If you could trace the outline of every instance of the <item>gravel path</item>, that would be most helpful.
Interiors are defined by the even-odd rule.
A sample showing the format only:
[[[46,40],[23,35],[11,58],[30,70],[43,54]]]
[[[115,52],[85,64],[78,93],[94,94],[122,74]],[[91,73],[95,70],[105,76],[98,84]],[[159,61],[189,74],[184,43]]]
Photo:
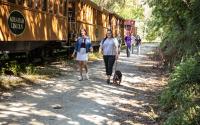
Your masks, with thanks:
[[[105,79],[105,75],[103,61],[101,60],[89,63],[90,71],[90,80],[78,81],[76,76],[78,73],[71,68],[59,67],[62,73],[63,74],[47,81],[41,79],[39,84],[34,85],[14,90],[13,92],[4,94],[7,98],[0,101],[0,125],[73,125],[157,125],[156,120],[157,116],[152,108],[157,104],[155,100],[157,92],[164,86],[163,78],[160,76],[158,71],[153,71],[152,67],[156,62],[150,60],[146,55],[150,53],[158,44],[144,44],[141,49],[141,55],[132,54],[130,58],[126,58],[125,52],[121,53],[118,63],[118,68],[123,72],[123,80],[121,86],[107,85]]]

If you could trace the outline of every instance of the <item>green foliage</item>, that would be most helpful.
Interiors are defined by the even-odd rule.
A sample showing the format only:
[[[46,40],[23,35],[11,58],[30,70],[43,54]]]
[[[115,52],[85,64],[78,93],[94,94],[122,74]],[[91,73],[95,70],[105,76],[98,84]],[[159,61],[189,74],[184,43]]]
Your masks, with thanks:
[[[161,48],[163,52],[166,59],[166,66],[170,66],[171,68],[178,63],[184,58],[186,58],[191,55],[193,55],[199,50],[200,46],[200,29],[198,28],[200,25],[200,15],[198,10],[200,9],[200,1],[198,0],[165,0],[161,1],[155,0],[147,0],[147,2],[153,9],[153,15],[151,19],[148,23],[148,33],[147,38],[148,40],[152,40],[158,36],[162,38],[162,46]],[[169,58],[169,57],[173,57],[174,58]]]
[[[157,34],[162,38],[162,42],[160,46],[164,59],[164,63],[165,67],[169,67],[170,69],[174,69],[174,71],[171,75],[169,80],[168,85],[161,95],[160,100],[161,105],[168,115],[163,119],[165,120],[164,125],[198,125],[200,122],[200,59],[200,16],[199,12],[200,8],[200,1],[198,0],[147,0],[148,3],[153,9],[151,21],[148,23],[149,29],[149,39],[154,38]]]
[[[117,2],[113,8],[114,12],[118,13],[119,15],[126,19],[143,19],[144,17],[143,13],[144,9],[141,7],[137,7],[125,5],[124,7],[121,7],[119,3],[118,5]]]
[[[143,19],[143,13],[144,9],[140,6],[139,7],[136,3],[136,0],[92,0],[96,3],[100,6],[101,6],[111,11],[113,11],[121,16],[126,19]]]
[[[21,66],[19,64],[18,65],[16,61],[11,61],[13,62],[5,63],[5,65],[1,68],[1,72],[0,73],[3,74],[7,74],[4,72],[8,71],[10,71],[15,75],[19,75],[19,74],[21,70]]]
[[[168,111],[169,114],[167,118],[166,117],[165,125],[194,125],[197,123],[196,121],[200,120],[198,116],[200,115],[200,70],[196,70],[200,68],[200,63],[194,58],[190,58],[178,65],[176,68],[174,72],[171,76],[169,81],[168,88],[165,90],[163,92],[160,99],[160,102],[164,109]]]
[[[30,64],[24,69],[26,70],[26,74],[30,75],[35,74],[36,74],[36,70],[35,66],[34,66],[31,64]]]
[[[21,70],[21,66],[19,65],[14,61],[15,62],[11,62],[9,69],[10,67],[10,69],[14,74],[15,75],[19,75],[19,73]]]
[[[0,61],[4,60],[9,59],[9,58],[8,54],[4,53],[6,54],[0,54]]]
[[[3,75],[7,74],[5,72],[7,71],[12,72],[15,76],[16,74],[16,76],[21,74],[22,73],[26,73],[30,75],[31,74],[36,74],[36,67],[34,65],[30,64],[27,66],[24,64],[20,64],[15,61],[10,61],[12,62],[8,62],[3,65],[0,69],[0,74],[5,74]]]
[[[0,71],[0,74],[5,74],[5,72],[6,68],[2,67]]]
[[[160,32],[151,32],[152,29],[148,28],[147,30],[148,34],[147,33],[146,38],[148,41],[152,41],[156,39],[158,35],[159,36],[160,36],[159,33]]]

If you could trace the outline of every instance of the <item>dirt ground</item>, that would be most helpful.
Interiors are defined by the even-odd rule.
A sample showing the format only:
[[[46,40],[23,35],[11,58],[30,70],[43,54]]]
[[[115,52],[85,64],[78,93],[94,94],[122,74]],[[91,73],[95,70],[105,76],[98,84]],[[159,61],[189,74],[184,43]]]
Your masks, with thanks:
[[[78,73],[76,68],[62,66],[62,65],[57,66],[61,72],[60,76],[52,78],[48,80],[41,80],[36,84],[17,89],[11,92],[4,92],[0,100],[0,125],[74,125],[158,125],[157,120],[159,117],[154,110],[157,105],[157,96],[165,84],[165,77],[161,75],[159,71],[152,68],[157,62],[150,60],[147,55],[152,53],[152,50],[156,48],[159,44],[143,44],[141,50],[141,55],[132,54],[131,57],[127,58],[125,52],[122,52],[118,61],[118,68],[123,74],[123,80],[121,86],[109,85],[106,83],[104,65],[102,60],[89,63],[89,68],[90,80],[78,81],[77,78]]]

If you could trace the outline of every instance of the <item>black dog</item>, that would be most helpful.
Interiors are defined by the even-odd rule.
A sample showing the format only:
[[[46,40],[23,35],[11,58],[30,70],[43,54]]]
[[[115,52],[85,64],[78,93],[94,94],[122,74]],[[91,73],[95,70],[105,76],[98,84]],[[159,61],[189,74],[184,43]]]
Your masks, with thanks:
[[[117,70],[116,70],[113,77],[113,84],[115,84],[120,85],[120,84],[122,80],[122,75],[121,71]]]

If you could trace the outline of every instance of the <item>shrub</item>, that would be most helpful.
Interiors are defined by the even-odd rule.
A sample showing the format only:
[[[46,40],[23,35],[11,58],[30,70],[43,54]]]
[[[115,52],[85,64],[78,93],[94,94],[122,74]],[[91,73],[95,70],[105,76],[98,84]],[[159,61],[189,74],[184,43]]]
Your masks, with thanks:
[[[25,69],[27,74],[31,75],[32,74],[36,74],[36,68],[31,64],[29,64]]]
[[[160,100],[161,105],[164,109],[168,111],[169,115],[164,124],[167,125],[194,125],[199,120],[200,110],[200,99],[199,101],[200,95],[200,63],[194,58],[190,58],[185,61],[175,68],[175,70],[170,77],[168,88],[165,89],[161,95]]]
[[[21,70],[21,65],[17,64],[17,62],[15,61],[13,62],[11,62],[9,68],[14,74],[15,75],[19,75],[22,69]]]
[[[22,71],[21,66],[19,63],[18,65],[16,61],[12,61],[12,62],[5,63],[1,68],[0,74],[1,73],[2,74],[6,74],[6,71],[12,72],[12,74],[17,75],[19,75],[21,71]]]

